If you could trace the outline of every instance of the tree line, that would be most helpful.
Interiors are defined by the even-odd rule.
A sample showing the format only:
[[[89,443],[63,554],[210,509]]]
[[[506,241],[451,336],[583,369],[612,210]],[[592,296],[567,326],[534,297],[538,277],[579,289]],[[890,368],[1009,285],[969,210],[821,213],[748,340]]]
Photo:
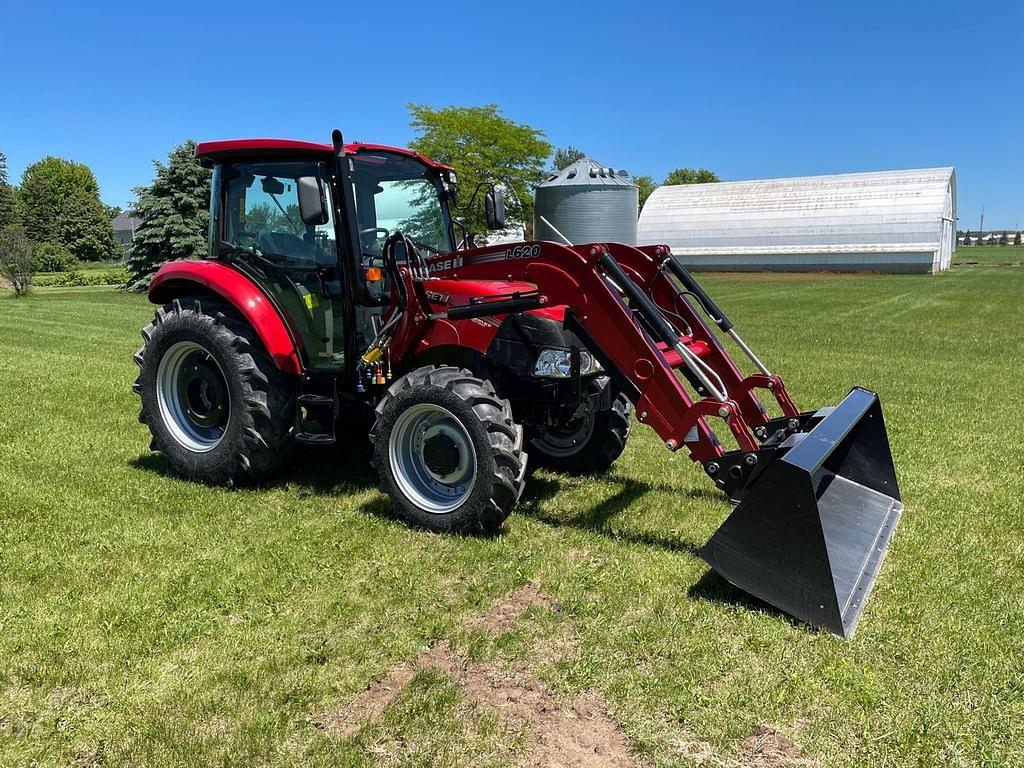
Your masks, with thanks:
[[[103,261],[119,256],[120,248],[114,236],[112,220],[120,210],[102,203],[95,175],[87,165],[63,158],[48,156],[26,167],[19,185],[11,184],[5,155],[0,152],[0,272],[19,294],[26,292],[36,271],[63,271],[74,268],[79,262]]]
[[[532,225],[532,189],[550,174],[586,156],[577,147],[554,148],[542,130],[504,117],[497,105],[433,107],[409,103],[410,124],[416,134],[409,148],[455,168],[461,193],[454,212],[470,231],[485,232],[481,204],[468,205],[479,184],[496,183],[507,191],[506,214],[510,224],[523,226],[529,238]],[[37,269],[52,269],[51,261],[103,260],[118,253],[110,221],[118,211],[103,206],[93,172],[83,164],[50,156],[27,168],[17,188],[7,182],[6,163],[0,154],[0,233],[0,256],[0,271],[11,272],[2,265],[18,259]],[[165,261],[206,256],[209,215],[210,173],[195,158],[195,144],[190,140],[172,149],[165,163],[154,161],[155,177],[151,185],[136,188],[131,214],[141,219],[128,252],[129,289],[143,290],[151,276]],[[715,183],[719,178],[707,169],[679,168],[669,173],[661,184]],[[641,207],[658,185],[649,174],[632,177],[640,189]]]
[[[958,243],[965,246],[990,245],[1007,246],[1014,245],[1019,246],[1024,245],[1024,231],[1015,232],[1008,230],[1003,230],[1000,235],[992,231],[987,232],[966,230],[966,232],[957,230]]]

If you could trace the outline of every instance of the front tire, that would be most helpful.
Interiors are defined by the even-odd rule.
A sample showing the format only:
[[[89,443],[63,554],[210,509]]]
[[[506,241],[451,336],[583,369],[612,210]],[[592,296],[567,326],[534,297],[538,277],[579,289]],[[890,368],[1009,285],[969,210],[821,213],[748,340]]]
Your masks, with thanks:
[[[513,422],[510,404],[498,396],[489,382],[476,378],[466,370],[447,366],[419,368],[396,381],[376,409],[377,418],[371,433],[374,466],[379,475],[382,489],[392,498],[397,514],[409,523],[435,531],[490,534],[497,530],[510,513],[523,491],[527,458],[523,450],[522,428]]]
[[[141,371],[133,387],[143,400],[139,420],[148,426],[152,435],[151,449],[162,453],[174,471],[187,478],[211,484],[231,486],[242,480],[258,480],[273,471],[292,446],[295,381],[274,366],[252,328],[227,305],[214,299],[187,297],[157,309],[153,322],[141,331],[145,342],[134,358]]]
[[[614,397],[610,406],[602,410],[591,410],[580,418],[562,426],[531,429],[530,452],[535,464],[555,471],[573,473],[596,473],[606,471],[624,451],[631,425],[629,400],[621,394]]]

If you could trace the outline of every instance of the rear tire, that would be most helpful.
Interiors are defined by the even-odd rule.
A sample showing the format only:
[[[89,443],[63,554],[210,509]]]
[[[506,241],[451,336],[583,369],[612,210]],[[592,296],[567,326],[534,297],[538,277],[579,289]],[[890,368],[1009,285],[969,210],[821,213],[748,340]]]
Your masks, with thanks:
[[[377,418],[371,433],[374,466],[380,477],[381,489],[390,496],[400,517],[412,524],[435,531],[489,534],[498,529],[516,504],[524,488],[527,456],[523,451],[522,428],[513,422],[510,404],[497,395],[492,385],[462,369],[444,366],[420,368],[395,381],[376,409]]]
[[[274,366],[253,329],[224,302],[204,297],[186,297],[157,309],[154,321],[141,331],[145,342],[134,357],[141,371],[133,387],[143,400],[139,421],[149,427],[152,435],[151,449],[162,453],[175,473],[205,483],[231,486],[243,480],[259,480],[278,466],[292,445],[295,381]]]
[[[620,394],[613,399],[610,407],[603,410],[594,411],[561,427],[544,429],[536,428],[531,429],[530,452],[534,464],[556,471],[572,473],[595,473],[607,471],[624,450],[631,426],[630,405],[628,399]]]

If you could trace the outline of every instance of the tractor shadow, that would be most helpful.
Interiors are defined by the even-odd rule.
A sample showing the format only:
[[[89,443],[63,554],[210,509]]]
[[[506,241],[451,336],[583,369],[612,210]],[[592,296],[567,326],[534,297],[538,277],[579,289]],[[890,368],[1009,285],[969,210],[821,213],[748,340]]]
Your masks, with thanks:
[[[709,568],[700,579],[687,590],[687,596],[693,600],[710,602],[750,612],[762,613],[773,618],[785,621],[795,627],[810,629],[809,625],[731,584],[715,571]]]
[[[516,512],[553,527],[568,527],[601,535],[609,539],[699,558],[702,544],[693,540],[668,536],[652,531],[623,530],[609,527],[611,521],[653,491],[669,492],[686,498],[720,500],[724,509],[731,509],[720,492],[703,488],[683,490],[658,483],[650,483],[616,475],[603,478],[621,486],[617,492],[588,508],[571,516],[558,515],[545,510],[542,503],[556,495],[563,488],[556,479],[534,475],[529,480]],[[778,609],[734,586],[709,567],[698,581],[686,589],[689,598],[750,611],[759,612],[782,619],[795,626],[807,626]]]
[[[348,440],[340,439],[338,443],[328,447],[298,445],[293,448],[279,467],[268,477],[257,483],[246,483],[243,488],[253,490],[279,488],[288,488],[302,495],[334,495],[357,492],[376,487],[376,476],[370,464],[370,447],[366,438],[359,437]],[[161,453],[144,453],[128,461],[129,467],[183,482],[190,482],[173,471]]]
[[[588,508],[568,516],[546,510],[544,503],[566,489],[556,476],[531,474],[515,513],[556,528],[571,528],[600,535],[611,540],[699,558],[701,543],[652,531],[612,528],[609,524],[620,514],[641,501],[647,493],[662,491],[693,499],[723,500],[721,494],[710,489],[696,488],[683,491],[663,484],[640,481],[614,474],[602,478],[619,486],[616,492]],[[297,446],[272,476],[249,489],[288,488],[302,495],[334,495],[357,492],[377,487],[376,475],[370,464],[370,445],[364,437],[354,437],[329,447]],[[713,570],[708,569],[700,579],[686,590],[690,598],[777,616],[796,626],[806,625],[732,585]],[[133,468],[182,482],[188,482],[175,473],[160,453],[145,453],[127,462]],[[389,499],[381,493],[361,505],[361,512],[404,526],[397,516]],[[483,538],[499,538],[507,532],[507,525]]]
[[[693,489],[682,491],[659,484],[653,484],[618,475],[612,475],[601,478],[621,486],[615,493],[590,507],[571,516],[554,514],[544,509],[542,503],[559,493],[562,487],[557,480],[535,475],[529,479],[519,506],[516,511],[553,527],[569,527],[602,535],[610,539],[660,549],[671,552],[682,552],[695,556],[699,556],[700,544],[683,538],[671,537],[651,531],[641,531],[609,528],[609,523],[621,513],[640,501],[645,495],[653,491],[665,491],[695,499],[719,499],[720,495],[705,489]]]

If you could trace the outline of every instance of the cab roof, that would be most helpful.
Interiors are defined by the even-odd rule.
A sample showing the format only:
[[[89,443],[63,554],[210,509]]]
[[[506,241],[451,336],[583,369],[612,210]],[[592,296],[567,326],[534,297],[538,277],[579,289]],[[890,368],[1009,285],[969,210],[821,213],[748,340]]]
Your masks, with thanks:
[[[321,154],[327,157],[333,154],[333,145],[299,140],[272,138],[246,138],[201,142],[197,144],[195,153],[198,158],[211,163],[234,157],[289,154]],[[453,170],[450,166],[436,161],[413,150],[385,145],[357,142],[345,144],[346,155],[354,155],[362,151],[375,152],[391,152],[411,157],[431,167],[441,170]]]

